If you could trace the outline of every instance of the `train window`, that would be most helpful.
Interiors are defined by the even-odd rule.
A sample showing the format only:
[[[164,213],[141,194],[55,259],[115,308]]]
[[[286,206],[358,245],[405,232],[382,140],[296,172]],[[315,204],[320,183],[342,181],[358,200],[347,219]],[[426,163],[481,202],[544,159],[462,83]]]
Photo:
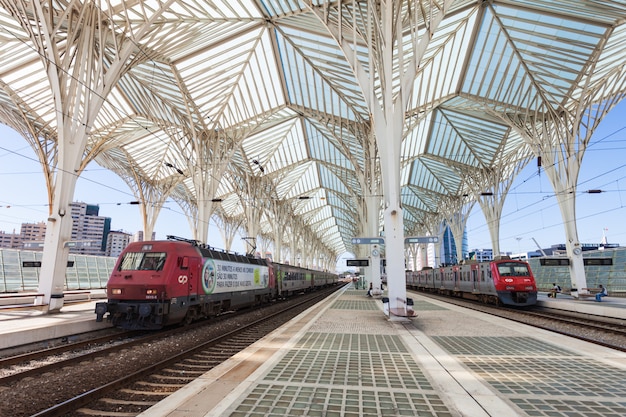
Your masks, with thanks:
[[[163,269],[164,261],[165,263],[166,253],[164,252],[149,252],[145,253],[139,269],[146,270],[153,270],[158,271]]]
[[[143,257],[143,252],[129,252],[124,254],[119,264],[118,271],[127,270],[136,270],[139,266]]]
[[[186,256],[182,258],[181,269],[188,269],[189,267],[189,258]]]
[[[498,264],[498,271],[501,276],[530,276],[530,273],[527,264],[521,263],[507,262]]]
[[[129,252],[124,255],[119,265],[118,270],[153,270],[157,271],[162,270],[165,262],[166,256],[166,252]]]
[[[528,266],[524,264],[519,264],[513,267],[513,268],[515,276],[529,276],[530,274]]]

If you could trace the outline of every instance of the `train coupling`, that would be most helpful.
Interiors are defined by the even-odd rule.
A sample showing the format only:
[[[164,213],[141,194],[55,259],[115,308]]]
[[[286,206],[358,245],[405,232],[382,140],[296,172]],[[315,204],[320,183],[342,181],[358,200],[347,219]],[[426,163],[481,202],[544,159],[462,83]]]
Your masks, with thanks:
[[[108,303],[106,302],[97,302],[95,308],[95,312],[97,316],[96,318],[96,322],[102,322],[103,320],[104,315],[108,312]]]

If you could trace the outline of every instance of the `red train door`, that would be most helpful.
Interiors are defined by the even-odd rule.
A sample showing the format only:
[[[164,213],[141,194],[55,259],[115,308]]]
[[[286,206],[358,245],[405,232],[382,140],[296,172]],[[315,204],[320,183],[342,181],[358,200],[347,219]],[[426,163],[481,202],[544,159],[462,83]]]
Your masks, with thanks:
[[[194,298],[197,296],[198,292],[199,279],[200,279],[202,271],[202,264],[198,257],[189,257],[188,279],[187,288],[187,293],[188,297]]]

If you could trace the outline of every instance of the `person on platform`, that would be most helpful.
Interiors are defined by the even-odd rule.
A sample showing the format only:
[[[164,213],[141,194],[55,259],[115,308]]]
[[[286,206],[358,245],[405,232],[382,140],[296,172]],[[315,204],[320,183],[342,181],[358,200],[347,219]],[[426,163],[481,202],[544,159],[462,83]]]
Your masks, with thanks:
[[[555,298],[556,298],[556,294],[561,292],[562,291],[560,286],[555,283],[552,283],[553,286],[549,294],[548,293],[548,297]]]
[[[597,302],[601,302],[602,297],[608,296],[608,292],[607,288],[603,287],[603,286],[601,283],[599,286],[600,290],[600,292],[595,295],[596,300]]]
[[[373,285],[374,284],[370,282],[369,288],[367,294],[368,297],[372,297]]]

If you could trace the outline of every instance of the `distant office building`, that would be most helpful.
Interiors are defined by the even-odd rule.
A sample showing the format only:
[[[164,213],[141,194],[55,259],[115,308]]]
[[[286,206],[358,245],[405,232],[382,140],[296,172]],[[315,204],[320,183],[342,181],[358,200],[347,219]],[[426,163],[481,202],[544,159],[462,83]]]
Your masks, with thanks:
[[[458,264],[461,260],[457,258],[457,245],[452,232],[449,226],[446,226],[443,236],[440,249],[441,249],[440,255],[441,259],[441,263],[447,265],[453,265]],[[461,241],[462,249],[461,247],[462,259],[467,258],[468,254],[468,244],[467,233],[464,229],[463,235]]]
[[[109,239],[111,231],[111,218],[99,216],[99,206],[78,202],[74,202],[70,204],[72,220],[72,232],[70,241],[66,243],[71,253],[101,256],[118,256],[122,249],[131,241],[143,241],[143,232],[137,232],[133,235],[121,231],[117,232]],[[23,223],[19,234],[0,231],[0,247],[4,248],[43,251],[46,229],[46,222]],[[153,231],[152,240],[157,235]]]
[[[137,242],[144,241],[144,235],[143,231],[138,231],[133,234],[131,242]],[[156,234],[154,231],[152,234],[152,238],[149,240],[155,240],[156,238]]]
[[[120,231],[110,231],[107,237],[107,240],[105,252],[105,256],[118,257],[126,246],[130,243],[131,239],[131,234]]]
[[[510,257],[512,259],[523,260],[527,260],[531,258],[540,257],[542,256],[541,252],[537,251],[528,251],[530,252],[526,252],[511,254]]]
[[[19,249],[28,248],[26,249],[41,250],[45,236],[46,225],[43,221],[38,223],[23,223],[19,234],[15,233],[15,229],[12,233],[7,233],[3,231],[0,231],[0,247],[4,248]]]
[[[46,222],[40,222],[36,223],[22,223],[21,228],[20,234],[23,242],[34,241],[41,242],[45,240],[46,226]]]
[[[475,249],[470,252],[469,253],[469,259],[474,260],[481,262],[493,260],[493,250],[491,249]]]
[[[615,249],[621,246],[617,243],[602,243],[598,244],[594,243],[581,243],[580,248],[584,251],[600,250],[611,249]],[[553,245],[549,248],[543,250],[549,255],[562,255],[567,253],[566,244],[562,242],[562,244]]]
[[[99,206],[86,204],[81,202],[75,202],[70,204],[71,210],[71,214],[73,221],[70,252],[91,255],[104,255],[106,248],[107,238],[110,231],[111,218],[99,216]]]
[[[21,235],[14,232],[12,233],[7,233],[3,231],[0,231],[0,247],[4,248],[17,249],[21,248],[22,240]]]
[[[43,250],[44,240],[45,242],[46,226],[46,222],[39,222],[37,223],[22,223],[20,235],[21,239],[21,243],[20,247],[23,249],[39,251]]]

